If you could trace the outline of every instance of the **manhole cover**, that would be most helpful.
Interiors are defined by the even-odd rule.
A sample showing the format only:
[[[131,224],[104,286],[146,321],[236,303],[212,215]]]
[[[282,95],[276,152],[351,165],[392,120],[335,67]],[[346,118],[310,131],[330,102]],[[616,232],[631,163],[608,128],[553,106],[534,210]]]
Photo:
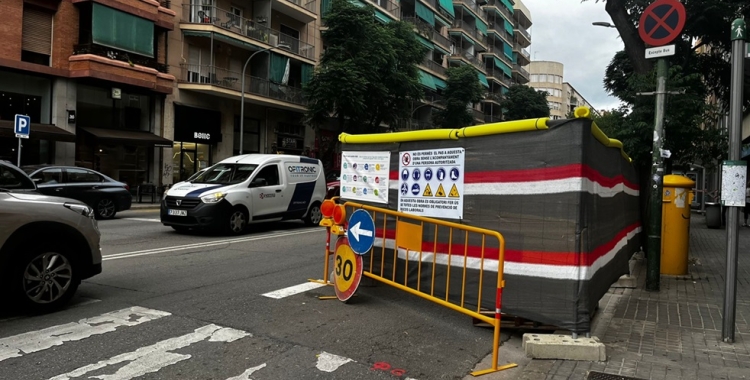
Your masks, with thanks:
[[[589,371],[585,379],[588,380],[646,380],[640,378],[624,376],[621,375],[611,374],[595,371]]]

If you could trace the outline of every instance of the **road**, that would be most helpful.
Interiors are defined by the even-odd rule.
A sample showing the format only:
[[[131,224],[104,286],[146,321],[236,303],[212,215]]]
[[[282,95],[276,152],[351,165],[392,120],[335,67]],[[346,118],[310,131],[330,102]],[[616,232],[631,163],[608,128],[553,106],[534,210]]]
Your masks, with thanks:
[[[242,237],[179,234],[158,222],[158,210],[141,210],[119,213],[117,219],[100,222],[104,260],[102,274],[83,282],[70,306],[51,315],[31,316],[5,311],[0,314],[0,379],[200,379],[462,379],[491,352],[492,336],[490,329],[473,327],[470,318],[389,287],[365,281],[349,304],[316,298],[335,294],[330,286],[316,287],[306,280],[323,276],[324,229],[291,222],[262,225]]]

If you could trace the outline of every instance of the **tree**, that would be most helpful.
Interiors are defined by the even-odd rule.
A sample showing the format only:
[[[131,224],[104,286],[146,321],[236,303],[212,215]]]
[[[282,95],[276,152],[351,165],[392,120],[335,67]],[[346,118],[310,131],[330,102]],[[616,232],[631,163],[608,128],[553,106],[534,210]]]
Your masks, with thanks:
[[[422,62],[428,50],[418,40],[410,23],[393,22],[383,25],[375,20],[373,7],[365,2],[365,7],[358,7],[345,0],[333,0],[331,8],[323,20],[328,29],[321,33],[327,47],[313,76],[303,90],[308,100],[308,110],[305,118],[307,123],[315,127],[326,124],[331,117],[335,118],[337,132],[363,133],[380,132],[383,124],[394,126],[410,117],[412,102],[424,96],[419,81],[418,64]]]
[[[485,91],[478,79],[477,73],[473,67],[469,65],[464,65],[457,67],[449,68],[446,70],[447,78],[447,86],[443,94],[443,103],[445,108],[437,112],[434,117],[434,121],[435,125],[443,128],[459,128],[471,125],[473,124],[473,116],[468,106],[482,100]]]
[[[516,120],[547,117],[551,114],[547,100],[548,93],[545,91],[538,91],[531,87],[522,85],[515,85],[510,87],[504,98],[501,102],[501,107],[503,108],[505,120]]]

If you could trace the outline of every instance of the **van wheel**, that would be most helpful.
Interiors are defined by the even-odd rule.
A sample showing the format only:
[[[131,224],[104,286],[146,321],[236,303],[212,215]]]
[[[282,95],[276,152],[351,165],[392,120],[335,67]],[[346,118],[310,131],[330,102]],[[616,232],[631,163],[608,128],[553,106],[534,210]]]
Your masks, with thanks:
[[[320,224],[322,217],[322,213],[320,207],[321,204],[318,202],[314,202],[309,209],[307,214],[303,220],[307,225],[311,226],[316,225],[316,226]]]
[[[11,274],[12,281],[11,290],[18,301],[26,308],[34,312],[46,313],[56,310],[63,306],[72,298],[80,283],[76,272],[77,267],[72,259],[72,255],[64,250],[45,245],[30,249],[25,252],[18,252],[21,257],[16,261]]]
[[[227,222],[227,230],[230,234],[235,235],[241,234],[246,230],[248,223],[248,218],[247,214],[243,209],[239,208],[233,209]]]

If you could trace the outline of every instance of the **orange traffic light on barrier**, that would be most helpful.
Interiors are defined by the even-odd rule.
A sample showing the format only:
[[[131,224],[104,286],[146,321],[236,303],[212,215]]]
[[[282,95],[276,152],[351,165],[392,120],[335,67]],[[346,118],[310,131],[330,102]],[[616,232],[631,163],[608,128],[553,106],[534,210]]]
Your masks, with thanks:
[[[334,209],[333,210],[333,220],[335,224],[340,225],[344,224],[346,217],[346,210],[344,206],[345,205],[336,205]]]
[[[334,224],[331,219],[334,213],[334,209],[336,208],[336,203],[330,199],[326,199],[321,205],[321,213],[323,217],[319,225],[326,227],[330,227]]]

